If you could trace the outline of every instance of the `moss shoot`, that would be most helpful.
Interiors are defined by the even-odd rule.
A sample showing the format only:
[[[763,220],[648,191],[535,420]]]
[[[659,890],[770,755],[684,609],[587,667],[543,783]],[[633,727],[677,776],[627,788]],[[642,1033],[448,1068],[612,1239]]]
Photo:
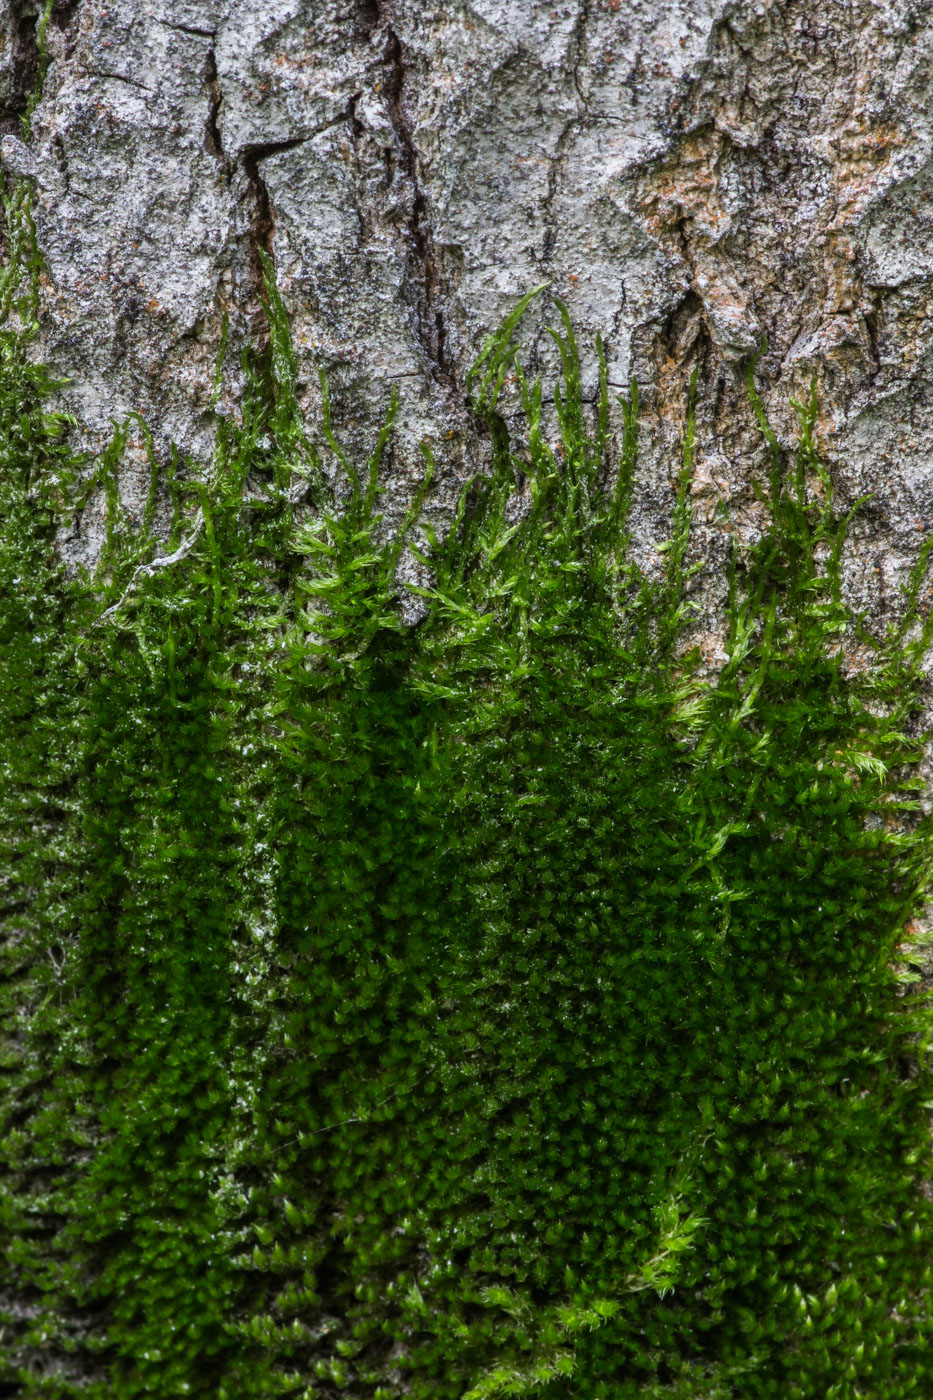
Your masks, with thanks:
[[[799,450],[787,461],[765,420],[749,365],[748,388],[771,452],[768,528],[755,548],[736,551],[730,584],[726,666],[710,681],[683,644],[689,629],[691,410],[664,577],[648,579],[631,559],[626,511],[637,460],[637,400],[624,404],[621,448],[612,459],[605,371],[594,411],[584,403],[574,334],[563,307],[555,427],[543,420],[541,385],[522,374],[513,340],[527,297],[489,340],[469,379],[473,409],[492,440],[492,473],[469,483],[443,540],[421,518],[431,467],[402,527],[388,536],[380,518],[381,462],[396,404],[367,462],[352,460],[327,407],[313,431],[299,415],[287,318],[267,268],[271,351],[253,373],[239,424],[222,423],[208,476],[154,470],[148,507],[135,527],[118,504],[119,434],[92,474],[68,452],[68,422],[46,409],[53,384],[29,356],[35,265],[27,196],[14,192],[0,344],[0,894],[3,904],[0,1394],[30,1399],[493,1400],[907,1400],[932,1394],[929,1004],[904,972],[906,929],[929,898],[933,832],[917,806],[924,736],[914,737],[929,630],[918,603],[928,557],[919,559],[901,617],[856,673],[845,662],[858,625],[840,593],[839,560],[846,532],[812,439],[815,404],[799,405]],[[93,488],[108,500],[107,541],[95,576],[69,577],[56,558],[55,535]],[[417,626],[403,621],[397,564],[408,547],[430,576]],[[498,406],[504,376],[515,370],[522,402],[521,448]],[[153,521],[172,502],[172,538],[155,538]]]

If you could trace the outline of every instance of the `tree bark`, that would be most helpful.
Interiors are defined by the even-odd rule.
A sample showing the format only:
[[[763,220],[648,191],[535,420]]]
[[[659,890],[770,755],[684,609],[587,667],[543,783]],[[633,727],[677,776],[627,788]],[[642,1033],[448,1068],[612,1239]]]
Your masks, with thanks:
[[[819,441],[843,501],[875,493],[854,529],[845,571],[855,605],[883,617],[933,515],[929,421],[933,267],[933,9],[928,0],[828,0],[816,9],[801,0],[582,0],[425,4],[415,0],[79,0],[54,5],[47,33],[48,67],[26,147],[17,121],[38,71],[35,0],[0,3],[0,105],[4,167],[35,182],[38,239],[44,260],[42,328],[35,352],[72,380],[63,396],[93,448],[106,440],[112,418],[140,411],[162,451],[173,440],[197,463],[208,460],[217,414],[236,412],[242,348],[262,337],[261,252],[270,253],[293,324],[303,398],[312,417],[318,405],[317,365],[327,368],[342,435],[359,451],[371,442],[393,383],[401,389],[402,420],[391,465],[390,514],[409,498],[424,438],[442,465],[433,507],[442,514],[481,454],[464,399],[465,374],[485,334],[532,284],[549,283],[525,320],[526,354],[532,369],[553,369],[554,351],[545,334],[558,295],[568,303],[593,381],[597,332],[605,339],[611,385],[620,393],[639,380],[643,453],[633,520],[646,559],[665,533],[689,372],[699,366],[696,547],[716,566],[735,531],[753,538],[762,512],[752,487],[765,455],[745,391],[741,363],[768,336],[758,371],[765,401],[781,440],[793,441],[792,395],[804,396],[814,375],[820,398]],[[130,506],[145,488],[138,438],[121,487]],[[91,510],[70,552],[93,558],[103,526]],[[230,328],[220,401],[210,404],[224,317]]]

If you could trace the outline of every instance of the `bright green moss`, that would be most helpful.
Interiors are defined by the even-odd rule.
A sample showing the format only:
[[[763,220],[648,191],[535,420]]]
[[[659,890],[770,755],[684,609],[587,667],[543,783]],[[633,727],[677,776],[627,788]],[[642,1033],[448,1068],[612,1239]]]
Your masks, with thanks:
[[[351,1397],[750,1400],[905,1400],[930,1394],[931,1208],[920,1187],[929,1169],[928,1008],[896,970],[899,946],[930,889],[931,829],[914,806],[922,741],[910,738],[929,628],[918,620],[919,562],[902,622],[852,676],[840,645],[856,628],[839,593],[838,560],[844,537],[803,405],[798,459],[786,465],[748,384],[773,456],[770,527],[756,549],[735,556],[727,666],[708,684],[686,654],[691,413],[665,578],[647,580],[629,558],[625,513],[637,455],[637,405],[625,406],[620,461],[610,470],[606,376],[592,422],[583,403],[573,332],[563,310],[557,450],[542,422],[541,389],[520,377],[526,443],[520,462],[497,402],[525,299],[486,347],[469,385],[494,447],[492,475],[470,484],[443,542],[419,521],[421,497],[393,539],[379,529],[380,460],[396,405],[370,461],[357,469],[326,412],[314,441],[298,414],[287,322],[270,274],[271,355],[252,374],[241,427],[223,427],[208,481],[155,481],[140,530],[119,515],[119,440],[95,471],[111,516],[98,577],[68,581],[54,558],[55,525],[77,498],[62,423],[41,407],[50,385],[26,357],[26,333],[1,332],[0,721],[6,1007],[13,1029],[3,1054],[4,1387],[24,1397]],[[413,535],[433,576],[418,626],[403,624],[395,573]],[[158,505],[175,503],[172,542],[151,535]],[[527,509],[513,521],[518,476],[528,481]],[[336,496],[325,489],[324,451],[337,467]]]

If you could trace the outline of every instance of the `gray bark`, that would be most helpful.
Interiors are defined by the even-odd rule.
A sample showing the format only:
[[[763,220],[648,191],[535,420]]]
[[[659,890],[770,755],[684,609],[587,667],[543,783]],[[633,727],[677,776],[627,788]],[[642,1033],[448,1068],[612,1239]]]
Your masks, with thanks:
[[[933,262],[933,7],[928,0],[756,0],[450,0],[77,0],[55,6],[47,37],[51,58],[28,149],[17,138],[17,117],[35,74],[35,0],[0,2],[0,112],[4,165],[35,180],[37,228],[46,267],[39,353],[72,381],[64,396],[94,446],[104,441],[112,417],[140,410],[163,450],[174,439],[197,463],[208,460],[216,416],[209,404],[223,317],[230,318],[230,346],[218,412],[236,412],[240,349],[263,334],[259,250],[272,254],[298,346],[302,395],[312,416],[317,406],[316,365],[327,367],[344,436],[360,449],[372,439],[393,382],[400,386],[404,419],[391,464],[390,510],[401,508],[421,467],[418,439],[432,443],[442,467],[434,507],[442,512],[477,455],[464,398],[464,375],[486,332],[531,284],[551,283],[527,315],[525,339],[531,366],[549,369],[550,295],[567,300],[594,379],[593,337],[604,336],[613,386],[641,385],[643,453],[635,521],[639,546],[649,560],[669,512],[688,373],[700,365],[697,548],[719,562],[733,530],[752,538],[762,519],[750,482],[762,472],[763,450],[744,391],[740,363],[765,333],[770,347],[759,368],[765,400],[781,437],[793,439],[792,394],[802,395],[815,374],[820,394],[819,439],[843,500],[874,491],[846,557],[852,600],[876,614],[887,612],[933,513],[930,424]],[[142,453],[137,442],[122,486],[129,504],[142,488]],[[90,511],[72,551],[93,556],[101,524]]]

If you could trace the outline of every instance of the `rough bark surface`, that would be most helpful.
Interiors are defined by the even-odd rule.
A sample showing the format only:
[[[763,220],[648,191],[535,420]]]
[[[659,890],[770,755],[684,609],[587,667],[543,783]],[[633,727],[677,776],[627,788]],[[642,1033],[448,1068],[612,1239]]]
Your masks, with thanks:
[[[855,531],[846,566],[854,600],[879,616],[897,601],[897,585],[933,515],[930,424],[933,262],[933,5],[924,0],[640,0],[455,0],[77,0],[55,6],[48,32],[49,65],[27,148],[16,128],[37,69],[35,0],[0,2],[0,118],[4,167],[35,181],[38,234],[46,268],[40,353],[72,380],[65,397],[95,444],[105,439],[111,418],[138,409],[163,450],[172,439],[197,462],[208,459],[217,412],[235,412],[241,348],[263,334],[259,250],[273,255],[299,353],[302,392],[314,411],[317,364],[327,367],[344,436],[360,445],[371,440],[393,381],[401,387],[404,425],[395,443],[389,509],[400,509],[421,466],[416,442],[427,438],[442,462],[435,508],[443,512],[475,456],[463,378],[484,334],[531,284],[550,282],[525,323],[530,364],[547,369],[551,293],[567,301],[585,348],[603,334],[613,386],[622,391],[637,376],[643,408],[637,535],[647,557],[664,532],[689,372],[700,365],[697,547],[719,561],[733,529],[752,536],[760,509],[750,485],[764,459],[739,366],[765,333],[769,348],[759,367],[765,400],[782,437],[794,435],[789,397],[818,380],[821,443],[844,499],[875,492]],[[223,392],[215,412],[209,402],[224,316],[231,326]],[[93,555],[100,526],[89,511],[74,552]]]

